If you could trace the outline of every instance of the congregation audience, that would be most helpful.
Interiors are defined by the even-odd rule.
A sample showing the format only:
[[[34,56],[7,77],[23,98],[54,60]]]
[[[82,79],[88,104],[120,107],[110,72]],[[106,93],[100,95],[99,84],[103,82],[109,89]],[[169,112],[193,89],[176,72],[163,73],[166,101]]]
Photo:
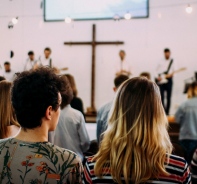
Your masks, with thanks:
[[[189,168],[185,160],[182,158],[171,154],[172,150],[172,145],[167,131],[168,123],[163,106],[162,105],[161,98],[158,86],[149,80],[143,77],[144,78],[135,78],[125,81],[118,91],[114,100],[109,114],[108,127],[104,134],[98,153],[94,156],[87,158],[87,161],[84,167],[84,183],[134,183],[190,183],[191,178]]]
[[[83,157],[84,159],[83,153],[87,151],[88,150],[90,145],[90,141],[88,133],[85,126],[85,121],[83,115],[80,111],[76,110],[70,106],[70,102],[71,102],[73,96],[73,92],[71,88],[68,80],[66,76],[62,76],[61,78],[62,78],[64,88],[61,92],[62,99],[60,116],[58,124],[55,131],[54,132],[50,134],[50,136],[49,140],[56,145],[73,151],[79,156],[80,156],[83,161]]]
[[[62,79],[58,76],[49,68],[40,68],[36,70],[23,72],[17,76],[13,84],[11,94],[11,98],[18,122],[22,128],[20,132],[15,138],[1,139],[0,142],[0,183],[4,184],[5,183],[81,183],[81,174],[83,171],[81,160],[74,152],[54,145],[48,142],[48,131],[54,131],[57,125],[59,119],[61,102],[62,101],[60,93],[65,90]]]
[[[81,99],[78,97],[77,96],[78,91],[77,90],[75,80],[73,76],[69,74],[66,74],[66,76],[68,79],[70,83],[71,87],[73,91],[73,98],[70,104],[72,108],[73,108],[80,111],[84,116],[84,114],[83,103]]]
[[[14,110],[11,103],[11,82],[5,81],[7,80],[3,80],[1,81],[0,82],[0,139],[9,138],[7,137],[12,137],[16,136],[19,132],[20,131],[20,127],[18,123],[15,115]]]
[[[187,92],[188,98],[188,100],[184,102],[184,103],[180,105],[175,115],[176,122],[180,124],[180,129],[179,136],[180,144],[183,148],[185,153],[185,158],[190,165],[191,159],[192,161],[192,156],[194,152],[197,147],[197,82],[193,82],[189,87]]]
[[[45,48],[43,57],[36,61],[32,50],[28,54],[29,57],[24,68],[25,71],[16,76],[9,62],[5,62],[3,76],[0,77],[0,183],[104,183],[137,183],[180,183],[189,184],[192,178],[193,183],[197,183],[197,82],[192,83],[188,89],[188,100],[179,107],[175,115],[176,122],[180,124],[180,130],[179,137],[180,143],[185,153],[185,160],[172,154],[172,146],[167,129],[168,127],[168,121],[161,100],[160,92],[158,86],[149,80],[151,77],[149,72],[142,72],[139,77],[129,79],[130,70],[127,75],[122,74],[115,77],[113,90],[116,94],[114,100],[101,107],[98,111],[96,120],[97,126],[96,132],[97,140],[91,142],[85,124],[85,119],[82,100],[77,97],[77,90],[74,78],[70,73],[63,76],[57,76],[60,72],[59,68],[52,67],[51,48]],[[121,70],[125,62],[123,56]],[[193,172],[191,177],[190,170]],[[51,67],[42,67],[46,65]]]
[[[107,129],[107,125],[108,115],[112,105],[112,101],[109,102],[103,106],[98,110],[96,121],[97,127],[96,131],[97,135],[97,140],[98,144],[99,144],[102,138],[102,136],[101,138],[103,132]],[[114,80],[114,89],[113,87],[114,92],[116,92],[119,86],[124,82],[129,79],[129,77],[125,75],[121,75],[117,76]]]

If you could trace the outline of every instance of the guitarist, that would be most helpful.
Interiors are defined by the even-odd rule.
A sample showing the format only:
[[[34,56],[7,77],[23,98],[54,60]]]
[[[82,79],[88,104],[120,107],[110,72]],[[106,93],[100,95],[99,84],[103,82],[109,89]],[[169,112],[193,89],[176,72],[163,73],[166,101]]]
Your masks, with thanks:
[[[157,69],[156,83],[157,83],[160,89],[162,103],[164,108],[167,115],[169,115],[170,108],[171,102],[171,98],[173,83],[173,73],[175,70],[175,66],[174,61],[171,57],[171,54],[170,49],[166,48],[164,50],[164,59],[158,64]]]

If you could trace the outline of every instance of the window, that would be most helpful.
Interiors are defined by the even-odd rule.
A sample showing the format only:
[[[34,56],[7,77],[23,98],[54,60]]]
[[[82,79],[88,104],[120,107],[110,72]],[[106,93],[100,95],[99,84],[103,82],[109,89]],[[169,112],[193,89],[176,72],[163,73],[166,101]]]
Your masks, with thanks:
[[[95,20],[110,19],[114,19],[114,17],[122,19],[126,13],[130,13],[133,19],[134,18],[147,18],[149,14],[149,0],[45,0],[44,5],[44,17],[45,21],[63,21],[68,17],[74,20]]]

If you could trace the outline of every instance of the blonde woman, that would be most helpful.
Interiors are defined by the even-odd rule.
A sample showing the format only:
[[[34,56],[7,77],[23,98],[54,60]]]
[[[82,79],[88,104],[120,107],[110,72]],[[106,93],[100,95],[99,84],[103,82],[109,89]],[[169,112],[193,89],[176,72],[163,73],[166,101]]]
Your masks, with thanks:
[[[18,123],[17,122],[11,102],[11,83],[5,80],[0,82],[0,139],[11,137],[13,137],[19,133],[20,127]]]
[[[98,153],[93,157],[89,157],[86,162],[84,169],[84,183],[131,183],[135,184],[142,183],[190,183],[191,178],[188,166],[185,160],[177,156],[171,155],[172,145],[167,131],[168,123],[161,101],[158,85],[143,77],[141,78],[135,78],[125,81],[118,91],[114,100],[112,108],[110,112],[108,123],[108,127],[103,137]]]
[[[197,147],[197,82],[193,82],[189,87],[187,93],[188,97],[188,101],[187,99],[183,104],[182,103],[175,114],[175,116],[176,122],[180,124],[180,128],[179,139],[180,143],[183,148],[185,152],[185,158],[189,164],[191,162],[192,158],[194,152]]]

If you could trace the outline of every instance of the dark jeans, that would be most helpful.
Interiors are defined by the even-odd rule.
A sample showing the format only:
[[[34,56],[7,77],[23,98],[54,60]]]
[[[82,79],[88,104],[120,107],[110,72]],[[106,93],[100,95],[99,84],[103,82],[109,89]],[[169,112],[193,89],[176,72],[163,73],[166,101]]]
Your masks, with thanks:
[[[173,85],[172,79],[168,79],[168,83],[163,84],[159,85],[161,96],[162,103],[164,108],[167,115],[169,115],[170,108],[171,102],[172,87]],[[165,92],[166,94],[166,105],[165,102]]]
[[[184,151],[184,155],[186,156],[184,156],[188,164],[190,164],[192,159],[193,155],[194,152],[197,147],[197,140],[180,140],[180,145],[183,147]]]

